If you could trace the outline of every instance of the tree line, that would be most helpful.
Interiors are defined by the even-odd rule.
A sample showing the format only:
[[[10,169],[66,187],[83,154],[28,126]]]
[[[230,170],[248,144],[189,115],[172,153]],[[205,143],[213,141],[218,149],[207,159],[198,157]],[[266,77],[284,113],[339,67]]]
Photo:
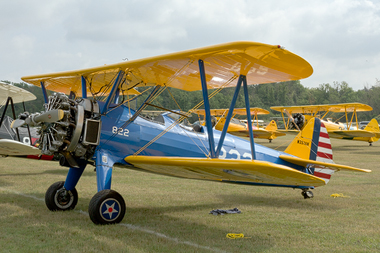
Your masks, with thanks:
[[[371,87],[365,87],[361,90],[355,91],[345,82],[334,82],[332,85],[328,83],[319,85],[317,88],[308,88],[303,86],[299,80],[296,81],[291,81],[276,83],[253,85],[248,85],[249,100],[251,107],[259,107],[270,111],[269,115],[260,116],[261,119],[269,120],[272,117],[280,117],[282,113],[271,110],[270,107],[275,106],[288,106],[305,105],[328,104],[346,103],[357,102],[369,105],[374,109],[371,111],[358,113],[358,121],[368,120],[380,116],[380,82],[378,81]],[[187,111],[203,100],[201,91],[188,92],[172,88],[168,88],[168,92],[164,92],[156,99],[156,103],[163,107],[171,109],[179,109],[178,104],[181,110]],[[229,108],[235,89],[235,87],[223,89],[210,99],[210,104],[211,108]],[[245,108],[244,94],[242,90],[239,93],[235,108]],[[342,117],[342,114],[337,114],[332,116],[337,119]],[[170,98],[175,97],[176,103]],[[214,91],[210,90],[209,95]],[[141,99],[145,99],[143,95]]]
[[[327,104],[358,102],[369,105],[374,109],[371,111],[358,113],[358,121],[368,120],[380,116],[380,82],[378,79],[375,85],[355,91],[345,81],[339,82],[321,84],[316,88],[308,88],[303,86],[299,80],[276,83],[253,85],[248,85],[249,98],[251,107],[259,107],[271,111],[270,115],[264,115],[260,118],[267,120],[271,117],[280,116],[280,113],[270,109],[271,106],[287,106],[304,105]],[[168,88],[161,94],[151,103],[172,110],[179,109],[183,111],[188,111],[203,100],[201,91],[188,92],[173,88]],[[44,102],[41,88],[21,82],[11,84],[31,92],[38,98],[33,101],[25,102],[26,111],[33,112],[38,112],[44,110],[43,104]],[[235,87],[222,89],[209,99],[211,108],[229,108],[235,89]],[[241,88],[236,104],[235,108],[245,107],[244,95]],[[24,111],[23,104],[15,104],[16,112],[16,116],[20,113]],[[137,104],[143,102],[149,92],[146,92],[138,98]],[[159,110],[156,108],[152,107],[148,110]],[[140,92],[147,88],[139,88]],[[209,94],[213,94],[213,90],[209,90]],[[9,109],[7,115],[11,116]],[[340,114],[335,116],[340,119]],[[3,81],[7,83],[11,82]]]

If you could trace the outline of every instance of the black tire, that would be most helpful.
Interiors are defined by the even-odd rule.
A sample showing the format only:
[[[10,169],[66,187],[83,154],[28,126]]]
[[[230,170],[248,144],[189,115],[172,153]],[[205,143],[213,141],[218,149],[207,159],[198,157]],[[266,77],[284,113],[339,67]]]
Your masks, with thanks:
[[[117,192],[112,190],[103,190],[94,195],[94,196],[91,200],[89,206],[89,215],[93,223],[101,225],[120,223],[123,220],[126,210],[125,202],[121,195]]]
[[[305,198],[303,199],[313,198],[313,192],[311,191],[303,191],[301,192],[303,197]]]
[[[78,201],[78,194],[75,188],[73,190],[69,191],[65,190],[63,186],[64,186],[64,181],[60,181],[51,185],[46,192],[45,197],[45,203],[49,210],[54,211],[65,211],[74,209]]]

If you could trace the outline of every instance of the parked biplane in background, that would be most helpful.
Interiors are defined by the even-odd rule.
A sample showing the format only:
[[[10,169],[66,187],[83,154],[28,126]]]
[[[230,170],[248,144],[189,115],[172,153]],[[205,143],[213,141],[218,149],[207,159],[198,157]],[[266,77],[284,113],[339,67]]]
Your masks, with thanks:
[[[323,122],[331,138],[345,139],[350,140],[364,141],[368,142],[370,146],[380,138],[380,134],[379,125],[376,119],[372,119],[366,126],[364,129],[360,129],[357,117],[357,112],[371,111],[372,107],[368,105],[360,103],[343,103],[339,104],[312,105],[298,106],[275,106],[270,109],[281,112],[283,119],[286,131],[290,131],[298,128],[301,129],[311,118],[316,117],[320,118]],[[332,113],[340,113],[344,115],[339,118],[345,117],[346,123],[341,123],[330,119]],[[288,119],[285,120],[284,114],[288,114]],[[349,117],[349,113],[352,113],[351,117]]]
[[[38,137],[37,130],[33,128],[25,127],[16,128],[16,129],[11,128],[12,118],[6,115],[7,110],[10,108],[12,112],[14,118],[16,118],[15,109],[14,104],[18,103],[22,103],[25,111],[25,106],[24,102],[35,100],[36,96],[28,91],[23,89],[6,83],[0,82],[0,108],[3,108],[1,115],[0,122],[0,154],[5,152],[9,154],[16,155],[35,155],[40,154],[39,150],[31,145],[37,141]]]
[[[252,126],[252,130],[254,138],[267,139],[271,142],[271,141],[279,136],[285,136],[286,134],[282,132],[277,131],[277,123],[273,120],[264,128],[259,125],[258,115],[263,115],[271,113],[265,109],[254,107],[256,108],[250,108],[250,113],[253,117],[252,121],[257,124]],[[247,112],[245,108],[235,108],[230,122],[228,127],[227,132],[234,135],[242,137],[249,137],[248,124],[241,121],[235,118],[234,119],[235,115],[247,115]],[[211,115],[215,117],[215,129],[222,131],[226,121],[226,117],[228,113],[229,109],[211,109],[210,111]],[[205,109],[199,109],[191,112],[204,116],[205,114]]]
[[[287,187],[301,189],[305,199],[312,196],[310,189],[327,184],[332,173],[341,170],[368,172],[370,171],[333,163],[331,147],[325,127],[319,119],[311,120],[302,135],[297,136],[285,152],[280,152],[254,143],[253,135],[247,140],[228,134],[227,130],[241,86],[244,91],[248,128],[252,128],[249,100],[248,84],[271,83],[305,78],[311,75],[313,71],[309,63],[300,57],[278,46],[252,42],[234,42],[114,64],[87,69],[23,77],[24,81],[42,88],[44,96],[46,112],[33,114],[17,119],[12,123],[14,127],[26,124],[41,126],[39,148],[43,154],[62,154],[60,165],[70,167],[65,181],[56,182],[50,186],[45,195],[45,203],[50,210],[70,210],[76,206],[78,199],[76,186],[87,164],[96,166],[98,192],[91,200],[89,206],[89,215],[94,224],[108,224],[121,222],[126,210],[125,201],[119,193],[111,189],[112,172],[114,165],[122,166],[128,168],[178,177],[250,185]],[[141,113],[168,86],[189,91],[202,90],[202,96],[199,103],[190,110],[195,110],[204,104],[206,125],[196,129],[179,123],[187,118],[188,112],[170,110],[152,119],[142,118]],[[215,89],[211,95],[225,87],[236,87],[223,129],[219,131],[212,128],[208,89]],[[135,111],[128,106],[130,101],[118,96],[135,87],[147,87],[150,93]],[[57,92],[48,97],[46,89]],[[98,98],[107,98],[100,102]]]

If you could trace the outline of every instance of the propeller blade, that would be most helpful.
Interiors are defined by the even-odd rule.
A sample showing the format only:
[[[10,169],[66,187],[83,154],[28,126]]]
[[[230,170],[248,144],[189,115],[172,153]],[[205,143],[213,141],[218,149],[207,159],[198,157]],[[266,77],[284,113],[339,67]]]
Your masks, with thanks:
[[[33,126],[37,123],[43,122],[50,123],[56,122],[60,120],[64,117],[64,111],[60,109],[56,109],[56,110],[47,111],[47,112],[41,114],[37,113],[36,114],[28,115],[19,119],[14,120],[11,124],[11,128],[16,128],[26,124]]]
[[[25,124],[25,120],[19,119],[15,119],[17,120],[13,120],[11,124],[11,128],[16,128],[20,127]]]
[[[300,129],[296,123],[295,123],[294,119],[290,113],[285,109],[284,110],[284,111],[294,124],[298,131],[300,131]]]
[[[37,115],[33,117],[33,121],[37,123],[41,122],[45,122],[49,123],[56,122],[60,120],[64,117],[64,111],[60,109],[58,109],[54,110],[48,111],[39,115]]]

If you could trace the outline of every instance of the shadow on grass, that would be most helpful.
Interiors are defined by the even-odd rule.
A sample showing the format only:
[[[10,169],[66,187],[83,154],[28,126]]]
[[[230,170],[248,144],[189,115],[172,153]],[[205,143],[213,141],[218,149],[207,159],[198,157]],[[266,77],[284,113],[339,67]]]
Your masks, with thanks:
[[[23,173],[18,173],[4,174],[0,174],[0,177],[18,176],[33,176],[46,174],[61,175],[67,175],[68,171],[62,170],[46,170],[42,172],[30,173],[31,172]]]
[[[290,198],[285,197],[281,196],[264,197],[254,196],[241,195],[237,194],[228,194],[217,196],[224,201],[222,202],[229,203],[236,203],[236,205],[261,206],[267,206],[275,208],[279,208],[294,209],[300,211],[312,211],[317,209],[320,210],[335,210],[337,209],[335,205],[328,205],[328,203],[324,203],[323,206],[318,200],[318,202],[311,199],[304,199],[299,193],[299,199],[294,197]]]
[[[17,173],[1,174],[0,172],[0,177],[17,176],[33,176],[46,174],[59,175],[65,175],[65,177],[68,173],[69,169],[65,170],[59,169],[55,170],[47,170],[40,172],[33,173],[29,172],[23,173]],[[85,170],[83,173],[84,176],[96,176],[96,172],[95,172],[91,169],[87,169],[89,170]]]

